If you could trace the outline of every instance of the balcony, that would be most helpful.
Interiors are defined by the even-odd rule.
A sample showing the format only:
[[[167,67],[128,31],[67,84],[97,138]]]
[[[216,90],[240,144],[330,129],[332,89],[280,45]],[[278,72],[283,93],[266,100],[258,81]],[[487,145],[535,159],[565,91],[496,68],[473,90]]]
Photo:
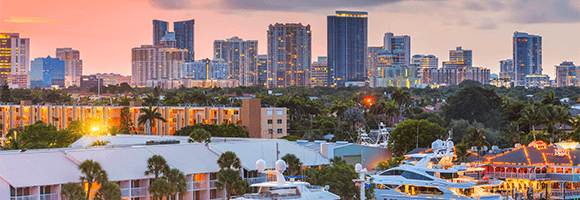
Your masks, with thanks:
[[[126,189],[121,189],[122,197],[123,198],[129,198],[130,194],[130,188],[124,188]]]
[[[137,188],[131,188],[131,197],[144,197],[148,195],[147,187],[141,187]]]
[[[260,177],[248,178],[244,178],[244,180],[246,180],[250,185],[253,184],[267,182],[267,180],[268,182],[267,177],[263,176],[265,177]]]
[[[53,194],[42,194],[38,196],[40,196],[40,200],[58,200],[59,195],[55,193]]]
[[[37,195],[31,195],[27,196],[23,196],[15,197],[11,197],[10,200],[35,200],[37,199]]]
[[[207,181],[200,181],[196,182],[188,182],[187,185],[187,191],[190,191],[203,190],[207,189]]]
[[[217,184],[218,180],[213,180],[211,181],[210,182],[210,188],[213,189],[217,188],[216,186],[216,182]]]

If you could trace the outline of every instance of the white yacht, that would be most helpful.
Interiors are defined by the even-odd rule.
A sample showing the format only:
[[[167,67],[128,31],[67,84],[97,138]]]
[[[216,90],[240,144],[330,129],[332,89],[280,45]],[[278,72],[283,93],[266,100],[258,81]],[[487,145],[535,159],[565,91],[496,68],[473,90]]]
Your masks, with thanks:
[[[414,154],[409,157],[420,158],[420,161],[408,162],[404,162],[401,166],[390,169],[373,176],[372,182],[376,184],[375,193],[376,200],[397,200],[420,199],[444,199],[465,200],[469,199],[488,200],[502,200],[505,198],[500,195],[491,193],[492,188],[502,185],[503,181],[497,180],[475,180],[471,177],[463,176],[467,168],[463,165],[453,165],[452,162],[454,156],[453,149],[453,142],[449,139],[445,142],[438,140],[432,144],[433,153],[429,154]],[[435,164],[431,160],[439,160]]]
[[[265,171],[266,161],[259,159],[256,164],[258,171],[264,173],[275,174],[277,181],[252,184],[251,187],[257,189],[258,193],[246,194],[242,197],[235,198],[235,200],[265,199],[270,200],[295,199],[298,200],[337,200],[341,197],[327,191],[328,187],[311,186],[310,184],[306,182],[296,181],[293,179],[286,181],[282,173],[286,170],[286,164],[283,160],[279,160],[275,163],[276,167],[276,171]]]

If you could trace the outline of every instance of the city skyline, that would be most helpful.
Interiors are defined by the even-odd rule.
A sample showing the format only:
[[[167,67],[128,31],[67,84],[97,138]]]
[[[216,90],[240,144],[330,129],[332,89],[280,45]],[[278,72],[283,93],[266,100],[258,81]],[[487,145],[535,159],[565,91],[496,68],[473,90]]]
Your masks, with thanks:
[[[326,5],[322,2],[312,1],[299,1],[296,6],[277,1],[268,1],[269,5],[255,1],[246,2],[242,5],[236,2],[224,1],[197,1],[193,3],[185,1],[141,1],[131,0],[115,2],[116,7],[110,7],[106,2],[78,2],[60,1],[49,4],[40,1],[24,0],[20,2],[0,2],[0,32],[9,32],[20,33],[21,37],[30,38],[30,60],[40,57],[53,56],[56,48],[69,47],[83,52],[83,70],[86,75],[103,71],[129,75],[131,71],[131,48],[146,44],[151,44],[152,32],[151,23],[153,19],[168,21],[180,21],[192,19],[196,20],[195,41],[196,59],[212,58],[213,40],[236,37],[259,40],[259,54],[265,54],[267,49],[267,25],[277,23],[295,23],[310,24],[312,28],[312,57],[326,56],[326,16],[331,15],[337,10],[365,11],[369,13],[368,46],[378,46],[382,44],[382,35],[390,30],[398,35],[409,35],[412,39],[411,48],[412,54],[432,54],[440,58],[445,58],[449,50],[459,46],[473,50],[473,65],[489,68],[494,73],[499,73],[499,61],[512,58],[512,35],[516,31],[543,36],[543,72],[555,77],[554,66],[564,61],[578,62],[580,51],[575,47],[580,45],[580,41],[574,39],[574,30],[580,28],[580,6],[567,1],[550,2],[536,1],[492,1],[481,3],[469,1],[410,1],[386,3],[376,2],[343,2],[336,5]],[[70,12],[52,12],[66,7]],[[27,5],[29,9],[17,9],[22,5]],[[564,17],[557,14],[563,12],[568,13]]]

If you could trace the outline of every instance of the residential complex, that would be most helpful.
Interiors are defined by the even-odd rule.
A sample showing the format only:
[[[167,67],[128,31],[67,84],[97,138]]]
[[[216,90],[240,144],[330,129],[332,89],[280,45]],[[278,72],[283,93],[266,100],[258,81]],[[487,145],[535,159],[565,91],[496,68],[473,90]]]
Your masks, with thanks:
[[[422,82],[418,74],[418,65],[395,65],[391,67],[379,67],[377,70],[377,76],[371,76],[369,82],[371,87],[395,87],[400,88],[402,87],[411,88],[421,84]]]
[[[228,78],[237,80],[241,86],[256,86],[258,83],[258,71],[257,66],[258,62],[257,58],[258,52],[258,40],[248,40],[246,41],[238,37],[234,37],[224,40],[214,40],[214,59],[224,59],[228,66],[226,67]]]
[[[578,66],[575,66],[573,62],[568,62],[564,61],[559,65],[555,66],[556,72],[556,85],[557,87],[568,86],[580,86],[580,81],[578,75],[580,70]]]
[[[52,58],[49,56],[46,58],[37,58],[31,62],[30,81],[30,87],[33,88],[37,87],[42,88],[50,88],[54,87],[61,88],[65,88],[65,61],[58,58]]]
[[[258,80],[258,86],[268,87],[267,86],[267,81],[268,67],[267,69],[268,63],[268,56],[266,55],[258,55],[257,58],[257,66],[256,66],[258,73],[257,72]]]
[[[525,77],[528,75],[542,75],[542,36],[532,35],[525,33],[516,31],[513,36],[513,59],[514,69],[516,74],[515,81],[518,86],[528,86],[525,82]]]
[[[340,11],[336,11],[336,15],[327,17],[327,36],[328,76],[328,82],[329,86],[338,87],[353,85],[361,85],[368,79],[365,66],[367,45],[367,35],[368,23],[367,19],[368,13],[366,12]]]
[[[188,61],[194,61],[194,28],[195,22],[192,18],[192,20],[182,21],[178,22],[174,22],[173,29],[174,27],[174,32],[171,33],[175,39],[175,47],[181,49],[185,49],[187,53],[185,59]],[[168,22],[157,20],[153,20],[153,45],[155,46],[163,44],[162,39],[168,33]]]
[[[305,26],[301,24],[289,23],[283,24],[277,23],[273,25],[269,25],[267,33],[268,37],[268,61],[267,66],[268,70],[267,79],[267,88],[279,88],[293,86],[309,86],[310,75],[309,73],[311,62],[311,32],[310,25]]]
[[[9,75],[20,75],[16,82],[11,82],[13,87],[27,88],[29,80],[28,79],[26,84],[22,84],[22,80],[20,77],[27,75],[30,69],[30,38],[21,38],[19,33],[0,33],[0,80],[3,84],[4,81],[14,80],[16,79],[9,79]]]
[[[538,88],[551,87],[551,80],[550,82],[549,76],[544,74],[545,75],[526,75],[524,79],[524,85],[522,86],[529,87],[540,87]]]
[[[80,82],[83,68],[82,61],[80,58],[80,52],[71,48],[56,48],[56,57],[64,61],[65,63],[65,87],[76,86],[80,86]]]
[[[500,63],[500,71],[499,78],[508,80],[509,81],[515,81],[515,73],[512,59],[508,59],[504,60],[501,60]]]
[[[456,85],[460,83],[465,80],[474,80],[479,82],[483,84],[488,84],[490,77],[490,70],[485,68],[479,67],[466,67],[455,69],[457,68],[450,68],[442,67],[444,68],[434,69],[432,68],[424,69],[422,73],[422,83],[425,84],[434,83],[432,84],[447,85]]]
[[[187,50],[186,50],[163,46],[143,45],[132,49],[132,80],[133,86],[140,87],[153,87],[157,80],[173,80],[178,81],[181,77],[181,72],[180,68],[182,63],[186,61],[187,54]],[[162,84],[162,88],[171,88],[166,84]]]
[[[328,74],[327,61],[326,57],[320,57],[319,56],[318,61],[312,63],[311,70],[310,68],[311,77],[311,81],[310,79],[311,85],[312,87],[321,86],[328,86]]]
[[[434,69],[438,68],[438,64],[439,62],[437,57],[433,55],[427,55],[417,54],[412,57],[411,64],[415,64],[419,66],[419,69],[425,69],[430,68]]]
[[[368,77],[375,76],[376,74],[377,64],[377,60],[376,60],[378,55],[384,52],[384,50],[383,46],[373,46],[371,47],[367,47],[367,49],[366,54],[367,54],[365,63],[367,74]]]
[[[225,60],[221,59],[204,59],[199,61],[193,62],[186,62],[181,64],[181,80],[180,84],[186,87],[199,87],[203,88],[214,87],[234,87],[238,86],[237,80],[233,79],[228,79],[227,72],[228,64]]]

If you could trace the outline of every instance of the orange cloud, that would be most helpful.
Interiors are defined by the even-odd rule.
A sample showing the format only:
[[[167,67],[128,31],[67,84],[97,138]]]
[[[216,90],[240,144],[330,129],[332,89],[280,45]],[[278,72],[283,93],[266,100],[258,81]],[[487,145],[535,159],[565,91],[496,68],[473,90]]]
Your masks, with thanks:
[[[9,16],[9,19],[4,20],[5,22],[20,23],[44,23],[55,24],[60,23],[60,20],[55,19],[51,19],[38,17],[32,17],[14,16]]]

